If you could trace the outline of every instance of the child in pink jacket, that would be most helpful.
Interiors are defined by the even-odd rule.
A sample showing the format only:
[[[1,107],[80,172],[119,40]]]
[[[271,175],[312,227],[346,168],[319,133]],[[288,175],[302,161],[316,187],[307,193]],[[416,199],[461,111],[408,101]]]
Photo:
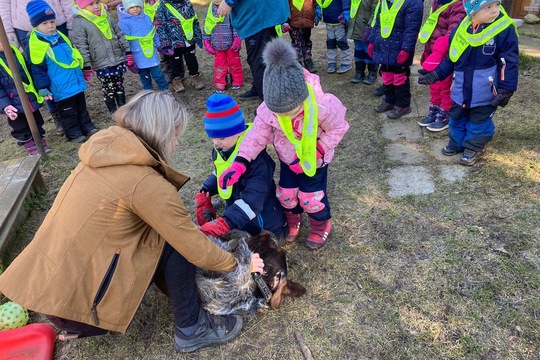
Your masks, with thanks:
[[[301,214],[305,211],[310,222],[311,230],[306,240],[306,245],[313,250],[322,247],[331,231],[331,213],[327,193],[327,180],[328,166],[334,155],[334,150],[350,126],[345,119],[346,109],[338,98],[331,94],[324,93],[320,85],[319,78],[301,67],[297,60],[294,48],[282,39],[278,38],[268,43],[262,55],[266,66],[263,84],[264,101],[257,110],[252,129],[246,136],[239,149],[238,155],[229,169],[225,170],[219,178],[219,185],[223,188],[237,182],[252,161],[268,144],[272,143],[280,161],[280,178],[277,190],[277,197],[284,208],[289,230],[288,241],[295,241],[301,224]]]
[[[453,29],[459,24],[466,14],[461,0],[434,0],[432,6],[432,10],[430,15],[421,29],[419,37],[420,42],[425,44],[424,51],[421,57],[420,62],[426,72],[432,72],[446,56],[448,52],[449,44],[449,37]],[[425,118],[418,122],[419,126],[426,127],[430,131],[436,132],[444,130],[448,128],[449,120],[449,111],[452,105],[453,101],[450,97],[452,82],[452,75],[429,86],[430,92],[430,104],[428,113]]]

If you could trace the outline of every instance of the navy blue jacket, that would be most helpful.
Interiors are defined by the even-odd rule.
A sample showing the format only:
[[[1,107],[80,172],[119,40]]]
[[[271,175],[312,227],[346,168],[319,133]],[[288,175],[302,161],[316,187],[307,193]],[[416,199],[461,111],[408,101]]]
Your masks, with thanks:
[[[17,109],[19,113],[24,113],[20,98],[16,89],[13,79],[6,71],[3,66],[0,66],[0,110],[3,114],[3,110],[6,106],[11,105]],[[27,76],[14,53],[13,55],[17,63],[21,79],[24,83],[28,83]],[[33,94],[28,94],[28,99],[29,97],[31,107],[33,111],[37,110],[40,106]],[[6,65],[8,64],[5,55],[4,51],[0,51],[0,57]],[[26,68],[30,69],[28,63]]]
[[[422,23],[423,11],[423,4],[422,0],[405,0],[396,17],[392,32],[388,38],[382,38],[380,31],[380,12],[382,7],[380,5],[376,15],[376,22],[370,35],[368,41],[374,44],[373,59],[375,63],[391,66],[411,66],[413,61],[415,46]],[[402,64],[397,64],[397,56],[401,50],[407,51],[409,54],[408,60]],[[392,4],[388,3],[389,8]]]
[[[451,92],[452,100],[463,107],[468,108],[490,105],[494,97],[494,88],[515,91],[517,87],[518,77],[518,39],[514,26],[510,26],[482,46],[474,47],[468,47],[458,60],[453,64],[448,55],[435,70],[441,80],[454,72],[454,82]],[[452,31],[450,39],[450,45],[456,32],[457,28]],[[482,24],[477,32],[485,28],[488,24]],[[490,83],[490,76],[493,80],[493,84]],[[472,31],[470,26],[468,32]]]
[[[330,24],[335,24],[339,23],[338,17],[345,11],[349,11],[351,4],[351,0],[333,0],[331,4],[326,8],[322,9],[323,19],[324,22]]]
[[[231,229],[238,229],[246,231],[253,235],[258,234],[262,229],[271,231],[280,237],[285,221],[282,207],[276,197],[276,187],[273,178],[275,167],[275,163],[264,149],[250,164],[247,170],[233,187],[233,191],[230,198],[226,200],[226,204],[223,217]],[[214,171],[204,182],[203,190],[213,195],[218,193],[216,176]],[[212,153],[212,159],[215,160],[217,156],[215,148]],[[223,155],[228,156],[233,150],[232,148],[229,152]]]

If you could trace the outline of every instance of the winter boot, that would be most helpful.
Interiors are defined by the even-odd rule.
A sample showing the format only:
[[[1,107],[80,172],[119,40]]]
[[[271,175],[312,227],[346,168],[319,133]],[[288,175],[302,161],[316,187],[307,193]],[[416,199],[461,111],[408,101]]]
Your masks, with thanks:
[[[59,115],[58,111],[54,111],[56,112],[51,112],[51,116],[54,122],[55,126],[55,131],[56,135],[60,136],[64,135],[63,127],[62,126]]]
[[[185,88],[183,83],[183,79],[180,77],[175,77],[172,81],[174,91],[177,93],[180,93],[185,91]]]
[[[288,236],[286,237],[286,241],[289,242],[294,242],[296,239],[297,235],[298,235],[301,224],[301,218],[302,220],[301,214],[293,214],[292,212],[288,211],[284,211],[284,213],[286,218],[288,229]]]
[[[366,63],[362,61],[358,61],[356,63],[355,61],[356,72],[352,79],[351,77],[350,83],[358,83],[363,82],[366,77],[365,75]]]
[[[117,92],[115,95],[117,106],[120,107],[126,104],[126,99],[125,92]]]
[[[316,73],[317,71],[316,67],[315,67],[313,62],[311,58],[304,60],[304,67],[311,73]]]
[[[375,82],[377,78],[377,64],[369,64],[367,65],[368,69],[368,76],[363,80],[364,84],[369,85],[373,85]]]
[[[105,102],[108,110],[111,114],[115,112],[117,108],[115,98],[111,95],[112,96],[107,96]]]
[[[204,88],[204,83],[200,74],[196,74],[198,75],[193,75],[191,78],[191,85],[195,87],[196,90],[200,90]]]
[[[331,224],[330,220],[316,220],[309,217],[311,228],[310,232],[306,240],[306,246],[311,249],[318,249],[322,247],[325,243],[327,239],[331,232]]]

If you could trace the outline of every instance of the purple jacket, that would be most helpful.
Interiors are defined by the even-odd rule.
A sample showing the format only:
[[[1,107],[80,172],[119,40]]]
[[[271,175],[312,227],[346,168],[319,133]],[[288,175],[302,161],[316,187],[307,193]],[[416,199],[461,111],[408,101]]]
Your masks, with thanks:
[[[217,24],[212,31],[212,32],[209,36],[203,29],[203,40],[210,40],[212,48],[219,51],[225,50],[229,49],[232,45],[234,38],[238,36],[237,32],[233,27],[230,21],[230,16],[226,15],[223,22]],[[219,17],[217,12],[218,6],[212,3],[212,10],[214,17]]]

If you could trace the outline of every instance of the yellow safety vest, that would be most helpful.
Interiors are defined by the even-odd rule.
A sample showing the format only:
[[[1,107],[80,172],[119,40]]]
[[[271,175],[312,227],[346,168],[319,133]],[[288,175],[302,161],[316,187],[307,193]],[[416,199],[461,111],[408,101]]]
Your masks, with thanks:
[[[70,64],[66,64],[58,61],[55,56],[53,49],[51,47],[49,42],[43,41],[38,38],[36,34],[35,29],[33,29],[30,34],[29,40],[30,58],[31,63],[38,65],[44,61],[45,55],[49,56],[53,62],[62,67],[68,69],[76,68],[78,67],[83,68],[84,64],[84,60],[81,54],[77,49],[73,47],[69,39],[61,32],[57,32],[64,40],[68,44],[72,51],[73,60]]]
[[[144,3],[144,10],[143,8],[144,13],[148,15],[153,23],[154,21],[157,10],[158,7],[160,3],[160,1],[158,1],[152,5],[148,5],[147,3]]]
[[[351,2],[350,19],[355,18],[356,15],[362,0],[352,0]]]
[[[303,103],[304,117],[302,132],[302,138],[299,140],[295,137],[290,116],[277,116],[280,127],[288,140],[294,145],[296,153],[300,161],[300,164],[304,172],[307,176],[312,177],[316,171],[316,151],[318,131],[318,109],[316,99],[312,88],[310,84],[306,83],[309,95]]]
[[[455,33],[449,48],[449,56],[453,63],[457,61],[469,46],[476,47],[484,45],[490,40],[510,26],[513,25],[517,35],[517,30],[515,22],[506,13],[502,6],[499,6],[501,12],[503,16],[489,25],[480,32],[473,34],[468,33],[467,30],[472,23],[468,17],[464,18],[458,27]]]
[[[109,22],[108,21],[108,15],[105,9],[103,4],[101,4],[101,14],[102,15],[98,16],[84,9],[82,9],[77,6],[80,15],[89,21],[97,27],[103,35],[108,40],[112,39],[112,34]]]
[[[422,27],[419,33],[419,41],[424,44],[428,41],[432,34],[438,22],[438,19],[441,13],[445,11],[449,6],[456,2],[461,0],[454,0],[437,9],[436,11],[431,13]]]
[[[125,35],[125,39],[129,41],[132,41],[137,40],[139,43],[144,54],[147,58],[152,58],[154,54],[154,48],[155,28],[154,28],[145,36],[139,36]]]
[[[25,92],[33,94],[38,102],[39,104],[43,103],[44,99],[43,97],[39,95],[35,88],[31,75],[27,68],[25,60],[23,56],[20,52],[15,46],[10,44],[10,46],[16,56],[17,59],[23,69],[25,73],[29,83],[22,82]],[[5,70],[8,75],[13,78],[12,72],[7,64],[0,58],[0,64]]]
[[[278,37],[282,37],[283,34],[282,25],[280,24],[276,25],[275,26],[275,30]]]
[[[392,32],[396,17],[399,11],[404,4],[405,0],[395,0],[391,7],[389,8],[386,0],[381,0],[382,6],[381,4],[380,23],[380,30],[382,38],[388,38]]]
[[[240,145],[243,140],[249,131],[252,127],[252,124],[247,124],[246,130],[242,136],[240,136],[235,146],[235,148],[227,160],[223,159],[218,151],[216,151],[217,155],[216,159],[214,163],[216,171],[216,178],[219,179],[222,173],[231,166],[239,150]],[[232,184],[225,189],[222,189],[221,186],[218,186],[218,192],[219,196],[225,200],[229,199],[232,194],[233,186]]]
[[[294,7],[299,11],[303,8],[304,0],[293,0],[292,2]]]
[[[217,17],[213,15],[212,6],[213,6],[212,2],[211,2],[208,8],[207,14],[205,19],[204,28],[204,32],[208,35],[210,35],[217,24],[223,22],[225,18],[224,16],[218,17]]]
[[[171,4],[167,3],[165,5],[170,12],[180,21],[182,29],[188,41],[192,40],[194,35],[193,24],[195,19],[199,19],[198,18],[196,14],[193,18],[188,19],[184,18]]]
[[[334,0],[316,0],[317,4],[323,9],[327,8],[332,2]]]
[[[378,1],[375,9],[374,14],[372,21],[370,25],[373,28],[375,26],[377,13],[379,12],[380,6],[381,1]]]

